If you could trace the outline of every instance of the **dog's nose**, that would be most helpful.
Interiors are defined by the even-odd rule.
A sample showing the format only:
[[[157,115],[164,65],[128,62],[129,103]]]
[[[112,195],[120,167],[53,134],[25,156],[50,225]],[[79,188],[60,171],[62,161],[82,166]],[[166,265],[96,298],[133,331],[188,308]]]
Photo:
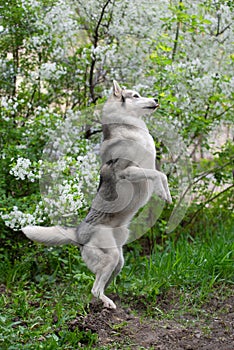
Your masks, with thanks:
[[[154,100],[158,105],[158,99],[154,98]]]

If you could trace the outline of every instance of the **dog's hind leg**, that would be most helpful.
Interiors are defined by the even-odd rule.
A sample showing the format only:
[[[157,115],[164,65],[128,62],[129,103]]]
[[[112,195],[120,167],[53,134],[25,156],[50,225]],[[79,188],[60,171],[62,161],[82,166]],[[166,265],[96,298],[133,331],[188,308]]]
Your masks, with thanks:
[[[124,259],[122,250],[122,246],[120,249],[119,247],[119,253],[120,253],[119,257],[119,261],[113,272],[111,276],[107,282],[105,286],[105,290],[111,282],[120,272],[121,271],[124,264]]]
[[[105,287],[109,284],[118,268],[120,256],[119,249],[117,248],[107,248],[109,249],[105,249],[105,251],[101,265],[102,269],[97,271],[96,275],[96,279],[93,286],[92,290],[92,294],[96,297],[100,298],[102,301],[105,307],[113,309],[116,309],[116,306],[112,300],[107,297],[104,293]]]
[[[96,247],[84,246],[82,249],[82,256],[89,269],[94,273],[95,273],[96,277],[94,284],[92,288],[92,294],[96,297],[102,300],[105,307],[112,309],[116,309],[116,306],[112,300],[107,297],[104,293],[105,287],[111,280],[112,276],[115,271],[120,270],[119,267],[120,267],[119,262],[121,261],[119,248],[115,247],[111,248],[102,248]]]

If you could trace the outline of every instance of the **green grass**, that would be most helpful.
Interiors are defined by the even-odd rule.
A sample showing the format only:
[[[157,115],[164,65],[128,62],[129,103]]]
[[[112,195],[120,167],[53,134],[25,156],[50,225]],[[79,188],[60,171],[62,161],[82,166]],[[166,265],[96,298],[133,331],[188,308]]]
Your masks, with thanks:
[[[214,235],[208,235],[207,233],[203,236],[192,237],[187,235],[180,237],[176,244],[172,239],[168,239],[165,245],[165,249],[161,251],[156,248],[150,257],[138,256],[136,262],[136,257],[130,254],[127,256],[125,269],[122,274],[123,283],[119,285],[128,287],[129,290],[137,294],[141,293],[145,295],[149,301],[162,291],[171,288],[179,288],[182,290],[186,290],[197,299],[202,300],[208,295],[215,284],[228,283],[233,283],[233,254],[234,248],[233,237],[231,233],[220,227],[219,231]],[[123,288],[120,292],[125,292]]]
[[[71,330],[68,325],[77,315],[85,315],[88,311],[88,304],[92,297],[90,291],[95,277],[88,271],[75,247],[47,248],[24,241],[10,249],[0,251],[1,286],[0,307],[0,348],[9,350],[30,349],[74,349],[83,347],[87,349],[94,347],[97,340],[97,335],[88,331]],[[233,233],[231,226],[225,227],[221,224],[213,230],[206,230],[192,237],[187,233],[182,235],[176,240],[170,235],[162,245],[155,245],[153,253],[149,256],[144,256],[140,254],[136,244],[136,248],[127,249],[125,256],[125,266],[117,281],[110,286],[107,293],[117,293],[122,301],[122,306],[126,306],[130,303],[133,309],[140,302],[145,305],[145,312],[152,317],[174,317],[175,310],[171,308],[167,315],[160,308],[160,300],[165,299],[171,293],[175,294],[178,305],[177,312],[184,313],[187,307],[195,313],[202,309],[200,305],[209,299],[219,288],[221,293],[226,292],[233,282]]]

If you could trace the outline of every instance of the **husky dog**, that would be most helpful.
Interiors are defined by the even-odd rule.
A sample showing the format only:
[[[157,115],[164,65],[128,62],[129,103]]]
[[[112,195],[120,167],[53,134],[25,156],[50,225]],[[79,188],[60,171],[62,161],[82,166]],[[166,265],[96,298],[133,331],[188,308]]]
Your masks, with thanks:
[[[145,205],[154,193],[167,202],[172,203],[166,175],[156,170],[155,165],[156,152],[153,140],[142,117],[155,111],[159,107],[157,99],[141,97],[138,92],[121,88],[115,80],[113,86],[113,92],[104,106],[102,119],[103,139],[100,152],[102,162],[99,187],[89,212],[83,222],[75,228],[66,228],[58,226],[51,227],[29,226],[22,229],[25,234],[29,239],[49,245],[73,244],[80,247],[82,257],[88,268],[97,276],[91,291],[94,296],[101,299],[105,308],[116,309],[115,303],[104,294],[105,289],[111,281],[122,269],[124,262],[122,247],[127,242],[129,234],[128,225],[139,209]]]

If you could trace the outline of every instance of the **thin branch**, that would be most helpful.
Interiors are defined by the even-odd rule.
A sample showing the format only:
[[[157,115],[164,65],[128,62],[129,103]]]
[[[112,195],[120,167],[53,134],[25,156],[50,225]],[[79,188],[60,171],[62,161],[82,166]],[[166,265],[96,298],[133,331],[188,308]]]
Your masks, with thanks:
[[[229,24],[220,31],[217,31],[216,35],[214,36],[218,37],[218,36],[223,34],[225,31],[231,27],[231,23]]]
[[[92,102],[96,101],[95,100],[94,85],[94,71],[96,63],[96,56],[93,52],[93,56],[90,69],[89,80],[89,84],[90,94]],[[99,39],[99,29],[105,13],[105,11],[107,7],[112,0],[108,0],[103,7],[96,27],[94,33],[94,38],[93,42],[94,48],[97,48],[98,43]]]
[[[172,61],[174,61],[178,45],[179,35],[180,28],[181,24],[180,22],[177,22],[176,33],[174,41],[174,44],[172,54]]]
[[[221,195],[233,188],[234,188],[234,185],[232,185],[226,188],[225,189],[214,196],[210,198],[210,199],[203,203],[201,207],[193,214],[189,221],[189,222],[186,223],[185,226],[188,226],[193,220],[202,209],[209,203],[217,198]]]
[[[234,104],[230,106],[220,113],[216,115],[214,119],[216,120],[223,116],[226,112],[230,111],[234,106]],[[195,140],[199,135],[197,133],[193,135],[190,140],[189,146],[192,145]],[[210,107],[209,105],[206,109],[205,113],[204,118],[207,118],[208,114],[209,109],[210,111]],[[193,155],[197,148],[198,144],[196,144],[194,149],[189,156],[189,157],[193,156]]]
[[[216,167],[213,168],[208,171],[206,171],[199,175],[199,177],[194,181],[192,185],[196,184],[198,182],[208,175],[215,171],[222,169],[223,169],[227,166],[231,164],[232,164],[233,160],[232,158],[229,162],[227,162],[223,165]]]
[[[211,173],[216,170],[225,168],[228,165],[232,164],[233,160],[233,157],[230,161],[221,166],[212,168],[212,169],[201,174],[197,179],[193,181],[193,183],[189,185],[183,193],[183,194],[178,203],[178,205],[181,203],[188,192],[193,186],[205,177]]]
[[[93,131],[92,132],[90,128],[88,128],[85,132],[85,139],[88,139],[92,136],[96,134],[102,133],[102,129],[100,128],[101,129],[97,129]]]
[[[34,97],[36,93],[36,88],[34,88],[34,89],[29,102],[31,106],[32,107],[28,107],[27,112],[25,118],[28,119],[29,117],[30,112],[34,111],[33,110],[32,104],[33,104]]]
[[[207,119],[209,112],[210,108],[210,104],[208,104],[206,108],[206,109],[205,113],[204,118]]]
[[[215,116],[217,117],[215,118],[218,118],[225,114],[225,113],[234,107],[234,104],[232,105],[219,114]]]
[[[218,23],[217,24],[217,29],[216,36],[220,35],[219,34],[221,19],[221,14],[217,14]]]
[[[174,61],[177,50],[178,45],[179,35],[180,31],[181,23],[179,20],[177,23],[176,32],[175,36],[173,49],[172,54],[172,61]],[[182,5],[181,7],[182,1],[179,1],[179,3],[178,7],[181,12],[182,10]]]
[[[96,49],[97,45],[99,38],[99,29],[103,18],[105,13],[105,11],[107,7],[112,0],[108,0],[103,7],[101,12],[100,17],[98,21],[97,25],[95,29],[94,36],[94,46]]]

